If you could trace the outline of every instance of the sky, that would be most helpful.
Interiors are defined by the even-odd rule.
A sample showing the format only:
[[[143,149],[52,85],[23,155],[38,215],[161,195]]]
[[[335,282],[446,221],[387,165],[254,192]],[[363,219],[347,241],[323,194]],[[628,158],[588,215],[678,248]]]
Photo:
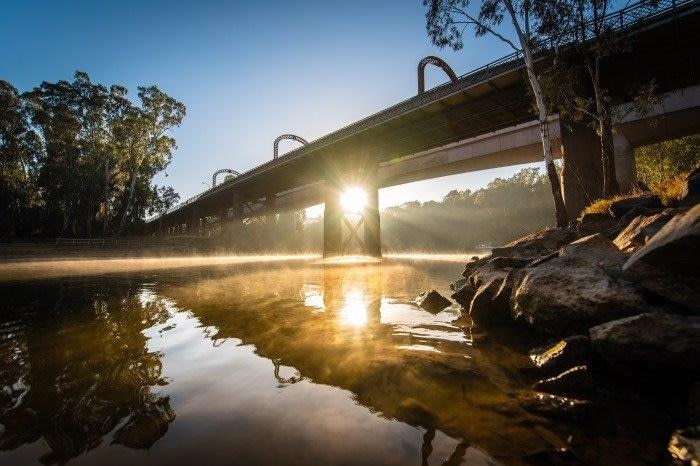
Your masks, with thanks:
[[[183,200],[207,188],[214,170],[228,167],[242,172],[272,158],[273,140],[282,133],[293,133],[311,141],[416,94],[416,67],[421,58],[433,54],[444,58],[459,75],[511,52],[498,38],[468,38],[462,51],[441,50],[432,45],[425,31],[425,9],[421,0],[289,1],[235,1],[123,0],[119,2],[6,0],[0,18],[0,77],[24,92],[43,82],[70,79],[76,70],[87,72],[96,83],[126,85],[135,99],[137,86],[154,84],[188,106],[183,124],[172,132],[178,145],[169,168],[154,181],[175,187]],[[511,167],[434,179],[380,190],[380,208],[409,201],[439,199],[452,189],[475,189],[486,185],[492,178],[510,176],[522,167]],[[425,85],[428,89],[449,79],[439,70],[428,66]],[[292,140],[280,143],[280,154],[297,147]]]

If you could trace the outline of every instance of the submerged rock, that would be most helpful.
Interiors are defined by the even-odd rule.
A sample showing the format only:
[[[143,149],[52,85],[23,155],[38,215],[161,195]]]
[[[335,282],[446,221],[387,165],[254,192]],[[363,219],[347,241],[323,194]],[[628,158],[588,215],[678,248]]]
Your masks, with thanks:
[[[613,242],[620,250],[632,252],[645,245],[649,239],[659,232],[664,225],[678,212],[673,209],[668,209],[651,215],[641,215],[633,218],[621,232],[617,236]]]
[[[636,207],[653,208],[661,208],[662,204],[661,199],[655,195],[643,195],[635,197],[626,198],[615,201],[610,205],[609,209],[612,216],[619,219],[620,218],[631,210]]]
[[[422,308],[427,311],[433,313],[437,313],[443,310],[451,305],[450,301],[435,290],[430,290],[420,294],[416,299],[417,304]]]
[[[675,459],[694,466],[700,465],[700,426],[695,426],[689,428],[675,431],[671,437],[668,448],[669,453]]]
[[[544,347],[536,348],[530,351],[530,357],[537,368],[547,374],[552,374],[559,373],[567,369],[575,366],[586,365],[589,363],[591,355],[591,346],[589,337],[584,335],[575,335],[560,340]]]
[[[514,282],[510,305],[513,318],[524,321],[536,328],[554,335],[566,335],[585,332],[592,326],[614,319],[649,311],[649,306],[637,289],[620,275],[619,270],[626,257],[608,240],[601,235],[592,235],[561,248],[559,256],[534,267],[519,270]]]
[[[700,204],[686,212],[675,216],[640,249],[631,256],[622,269],[638,284],[671,301],[685,306],[695,313],[700,313],[700,303],[697,298],[700,294],[700,269],[698,265],[697,252],[700,248]]]
[[[594,382],[587,366],[581,365],[569,369],[556,376],[546,379],[538,381],[533,388],[538,391],[565,396],[577,396],[589,394],[594,388]]]
[[[594,352],[611,367],[619,373],[651,378],[660,375],[673,376],[674,380],[684,379],[689,381],[700,374],[700,317],[672,315],[660,312],[654,312],[629,317],[602,324],[590,329],[589,333]]]

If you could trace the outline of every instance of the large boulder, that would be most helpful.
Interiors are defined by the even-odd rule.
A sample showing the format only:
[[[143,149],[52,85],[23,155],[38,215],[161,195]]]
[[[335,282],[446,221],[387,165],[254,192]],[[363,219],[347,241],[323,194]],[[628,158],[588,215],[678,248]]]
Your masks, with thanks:
[[[575,240],[577,237],[576,231],[568,228],[545,228],[510,243],[500,248],[494,248],[492,251],[493,256],[508,256],[534,259],[541,256],[549,254],[555,251],[563,245]]]
[[[620,265],[625,262],[626,255],[618,250],[612,242],[601,235],[594,235],[579,240],[561,248],[559,256],[533,267],[527,267],[518,271],[514,280],[510,305],[513,318],[524,321],[534,327],[551,334],[565,336],[574,333],[584,333],[592,326],[615,319],[648,311],[650,307],[638,290],[620,274]]]
[[[646,194],[640,196],[625,198],[612,202],[609,208],[609,210],[612,216],[619,219],[635,207],[652,208],[661,208],[662,204],[661,199],[655,195]]]
[[[661,312],[653,312],[620,319],[593,327],[589,331],[593,351],[605,362],[618,373],[634,375],[646,378],[653,378],[659,376],[671,376],[674,381],[691,380],[700,374],[700,317],[674,315]]]
[[[451,297],[454,300],[464,308],[469,309],[473,298],[476,293],[476,289],[471,284],[467,282],[462,285],[459,289],[452,294]]]
[[[697,167],[686,177],[683,190],[680,201],[681,206],[691,207],[700,203],[700,167]]]
[[[694,313],[700,313],[700,268],[698,264],[697,254],[700,249],[700,205],[697,205],[688,211],[675,216],[641,248],[632,255],[623,266],[623,271],[637,284],[671,301],[682,305]]]
[[[632,219],[613,241],[618,248],[623,251],[634,251],[645,245],[647,241],[657,233],[678,211],[675,209],[667,209],[651,215],[641,215]]]

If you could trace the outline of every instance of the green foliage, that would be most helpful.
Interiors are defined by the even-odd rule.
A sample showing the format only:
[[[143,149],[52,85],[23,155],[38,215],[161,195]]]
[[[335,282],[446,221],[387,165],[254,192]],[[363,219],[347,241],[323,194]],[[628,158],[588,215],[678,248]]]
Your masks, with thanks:
[[[185,106],[153,86],[138,88],[138,106],[127,97],[128,89],[117,85],[109,87],[93,83],[85,72],[76,72],[73,81],[44,82],[22,96],[8,83],[0,80],[0,132],[0,153],[2,157],[2,176],[0,180],[3,214],[0,220],[2,236],[57,235],[93,235],[101,225],[101,234],[135,232],[146,214],[166,209],[179,198],[172,188],[151,186],[152,178],[169,164],[176,144],[169,131],[180,124],[185,114]]]
[[[670,192],[664,197],[674,197],[673,191],[678,192],[678,180],[683,178],[688,173],[700,165],[700,135],[695,135],[637,148],[635,152],[635,157],[638,179],[647,185],[652,191],[660,193]]]

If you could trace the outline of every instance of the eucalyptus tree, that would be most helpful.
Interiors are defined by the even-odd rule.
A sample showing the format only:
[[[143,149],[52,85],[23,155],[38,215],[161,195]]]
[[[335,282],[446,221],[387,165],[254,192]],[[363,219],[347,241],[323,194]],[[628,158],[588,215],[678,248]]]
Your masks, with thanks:
[[[541,0],[556,6],[561,13],[550,31],[551,34],[567,32],[567,36],[574,41],[567,46],[567,59],[557,60],[557,65],[546,78],[544,84],[546,99],[558,108],[560,115],[590,124],[600,138],[600,157],[603,184],[602,189],[605,198],[620,193],[615,171],[613,135],[615,126],[631,112],[645,113],[658,99],[655,82],[639,83],[628,83],[627,92],[611,93],[608,84],[609,80],[604,71],[603,61],[623,52],[629,44],[629,39],[618,34],[617,29],[625,15],[609,15],[614,3],[609,0]],[[582,75],[590,83],[591,95],[582,92]],[[656,8],[656,2],[649,2],[644,8]],[[632,105],[619,105],[630,101]]]
[[[426,20],[426,29],[433,43],[439,47],[448,46],[458,51],[464,47],[464,31],[472,28],[476,36],[493,35],[523,57],[528,81],[532,91],[539,124],[544,160],[554,202],[556,223],[556,227],[564,227],[569,223],[562,195],[560,181],[554,164],[548,123],[549,113],[540,83],[541,77],[535,63],[535,53],[538,40],[547,35],[547,29],[555,25],[560,3],[546,0],[482,0],[475,14],[470,10],[470,0],[423,0],[423,4],[427,7]],[[504,21],[511,24],[515,32],[515,39],[511,40],[502,29]]]
[[[153,192],[146,188],[155,174],[165,169],[172,159],[172,154],[176,147],[176,141],[168,132],[180,124],[186,113],[185,105],[161,91],[156,86],[138,87],[140,106],[129,109],[122,121],[118,133],[123,145],[127,178],[122,195],[121,210],[118,234],[123,233],[129,219],[141,218],[147,206],[148,194]],[[138,188],[141,196],[136,196]]]
[[[27,227],[32,220],[28,218],[30,209],[38,207],[39,199],[35,184],[35,159],[41,148],[39,138],[27,122],[26,105],[16,88],[6,81],[0,80],[0,234],[7,236],[26,233]]]

